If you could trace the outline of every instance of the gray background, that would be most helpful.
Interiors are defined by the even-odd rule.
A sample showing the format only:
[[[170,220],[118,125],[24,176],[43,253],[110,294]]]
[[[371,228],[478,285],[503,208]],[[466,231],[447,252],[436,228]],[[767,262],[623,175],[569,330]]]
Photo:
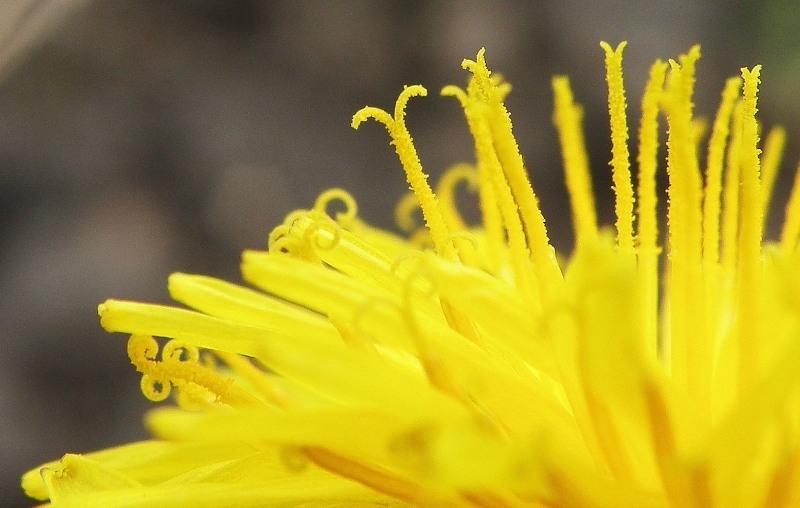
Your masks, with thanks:
[[[240,250],[265,246],[267,233],[293,208],[309,206],[319,192],[330,186],[344,186],[357,197],[364,219],[392,228],[392,207],[407,185],[383,128],[368,123],[358,133],[348,127],[353,112],[367,104],[390,108],[404,84],[423,83],[432,96],[411,102],[408,121],[427,171],[435,175],[449,164],[472,158],[470,139],[455,100],[436,97],[441,85],[466,82],[459,62],[486,45],[490,67],[503,72],[515,87],[508,101],[520,143],[558,248],[570,249],[569,223],[556,137],[551,124],[550,76],[569,73],[578,99],[586,105],[586,125],[604,222],[610,224],[609,151],[603,60],[598,42],[628,40],[626,70],[632,130],[636,128],[639,98],[650,63],[656,58],[673,58],[699,41],[704,53],[698,72],[698,112],[712,114],[726,76],[738,74],[740,66],[763,63],[762,120],[787,124],[791,147],[785,167],[790,174],[797,158],[800,45],[796,1],[739,2],[678,0],[656,2],[618,1],[455,2],[188,0],[124,0],[87,2],[10,1],[0,13],[0,87],[0,343],[0,506],[29,505],[18,489],[18,476],[26,469],[67,452],[83,452],[144,437],[139,418],[148,405],[139,392],[137,375],[125,356],[125,337],[104,334],[97,323],[95,306],[109,296],[168,302],[164,283],[170,271],[204,272],[235,280]]]

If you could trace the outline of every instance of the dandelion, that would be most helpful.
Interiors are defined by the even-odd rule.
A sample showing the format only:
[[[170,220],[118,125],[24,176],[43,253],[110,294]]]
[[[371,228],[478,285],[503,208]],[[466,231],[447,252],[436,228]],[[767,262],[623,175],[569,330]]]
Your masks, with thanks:
[[[674,61],[654,63],[644,92],[633,178],[622,66],[624,43],[615,48],[603,43],[607,70],[616,226],[599,229],[581,127],[582,115],[565,77],[554,78],[554,122],[560,138],[575,234],[575,251],[561,269],[503,103],[511,87],[487,69],[483,50],[462,65],[471,75],[466,89],[448,86],[441,92],[460,101],[475,142],[475,164],[450,168],[433,192],[405,124],[406,102],[427,92],[421,85],[404,88],[392,113],[368,106],[354,115],[353,128],[371,119],[385,126],[414,192],[398,206],[398,220],[408,239],[371,227],[358,217],[354,198],[338,188],[323,193],[311,209],[294,211],[270,235],[268,252],[244,252],[241,273],[254,290],[204,276],[173,273],[168,283],[172,298],[191,309],[115,300],[99,305],[101,324],[107,331],[129,333],[128,352],[147,398],[160,402],[174,394],[175,406],[156,408],[145,417],[153,439],[83,455],[71,454],[26,473],[21,483],[29,495],[57,506],[385,506],[740,507],[797,506],[800,502],[800,368],[800,178],[796,181],[778,243],[763,242],[763,226],[785,136],[780,127],[770,131],[762,144],[756,115],[759,65],[726,82],[707,144],[692,101],[699,47]],[[452,199],[460,184],[476,190],[482,223],[467,226]],[[658,231],[656,173],[665,169],[668,175],[667,226]],[[658,163],[660,122],[666,122],[666,165]],[[419,210],[425,227],[413,220]]]

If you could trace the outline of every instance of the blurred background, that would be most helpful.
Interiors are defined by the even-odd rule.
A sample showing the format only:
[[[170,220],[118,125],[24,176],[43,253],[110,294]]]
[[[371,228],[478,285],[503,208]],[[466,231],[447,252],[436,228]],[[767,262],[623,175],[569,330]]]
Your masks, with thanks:
[[[729,2],[723,0],[468,2],[186,0],[8,1],[0,3],[0,438],[0,506],[29,506],[17,485],[21,472],[68,452],[83,452],[145,437],[140,421],[148,405],[139,392],[139,378],[125,356],[125,337],[105,334],[98,325],[95,305],[109,297],[167,302],[165,280],[170,271],[203,272],[237,281],[240,250],[265,246],[267,234],[291,209],[310,206],[318,193],[333,185],[349,189],[358,200],[363,219],[391,229],[394,204],[408,186],[383,128],[372,122],[356,132],[349,127],[351,115],[365,104],[391,108],[403,84],[424,83],[432,95],[410,102],[408,122],[426,169],[435,176],[452,163],[472,160],[471,140],[456,102],[436,95],[442,85],[466,83],[460,62],[485,45],[490,68],[501,71],[515,88],[508,100],[518,138],[557,247],[568,253],[571,241],[559,151],[551,120],[551,75],[570,74],[577,99],[586,106],[585,122],[603,223],[611,223],[610,160],[603,60],[598,42],[629,40],[625,65],[632,135],[638,126],[638,101],[652,60],[676,57],[695,43],[703,44],[697,87],[698,114],[713,115],[725,78],[759,62],[765,65],[760,106],[762,121],[787,125],[790,145],[783,182],[790,182],[800,146],[800,7],[792,0]],[[789,183],[779,185],[780,206]]]

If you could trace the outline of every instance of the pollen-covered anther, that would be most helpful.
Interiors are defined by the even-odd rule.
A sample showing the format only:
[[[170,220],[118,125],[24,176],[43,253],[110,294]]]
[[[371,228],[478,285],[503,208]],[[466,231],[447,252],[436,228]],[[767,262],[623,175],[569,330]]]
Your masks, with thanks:
[[[488,68],[485,61],[485,48],[481,48],[478,53],[475,61],[467,59],[464,59],[461,64],[463,69],[473,73],[476,79],[474,82],[477,86],[484,100],[488,100],[492,98],[492,87],[486,85],[492,85],[491,72]]]
[[[406,86],[400,94],[395,105],[394,116],[381,109],[373,107],[364,107],[353,116],[352,127],[357,130],[363,121],[371,118],[383,124],[387,130],[406,174],[407,180],[417,198],[434,246],[438,254],[451,258],[453,254],[452,246],[448,241],[449,231],[436,195],[427,180],[428,176],[424,171],[410,133],[405,124],[405,108],[410,98],[416,96],[427,96],[427,90],[419,85]]]

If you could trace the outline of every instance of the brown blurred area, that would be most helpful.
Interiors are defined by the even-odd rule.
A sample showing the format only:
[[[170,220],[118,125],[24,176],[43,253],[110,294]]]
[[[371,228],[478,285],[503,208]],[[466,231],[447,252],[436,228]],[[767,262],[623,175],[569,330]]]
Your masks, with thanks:
[[[125,357],[125,337],[105,334],[98,325],[96,305],[109,297],[168,302],[165,280],[171,271],[202,272],[236,280],[240,250],[265,247],[267,234],[291,209],[310,206],[318,193],[331,186],[345,187],[357,198],[364,219],[391,229],[394,204],[408,186],[383,128],[370,122],[355,133],[349,126],[352,113],[367,104],[389,109],[404,84],[422,83],[431,95],[410,102],[408,122],[426,169],[435,176],[450,164],[472,159],[471,139],[455,100],[437,97],[442,85],[466,83],[460,61],[485,46],[490,67],[501,72],[515,87],[508,101],[520,145],[558,248],[570,249],[569,219],[556,136],[551,124],[550,76],[570,74],[577,99],[586,105],[585,123],[603,220],[611,224],[608,126],[601,41],[627,41],[626,66],[631,132],[636,135],[639,98],[652,60],[676,57],[698,41],[704,48],[698,74],[698,113],[712,115],[725,78],[744,66],[765,63],[761,111],[767,126],[779,120],[788,126],[791,149],[784,167],[791,174],[797,157],[800,44],[789,35],[770,36],[773,21],[798,29],[799,13],[775,14],[793,2],[743,2],[735,9],[722,0],[471,2],[184,0],[77,1],[9,1],[0,19],[0,92],[0,405],[0,506],[28,506],[17,482],[24,470],[68,452],[83,452],[145,437],[140,417],[149,405],[138,391],[139,378]]]

